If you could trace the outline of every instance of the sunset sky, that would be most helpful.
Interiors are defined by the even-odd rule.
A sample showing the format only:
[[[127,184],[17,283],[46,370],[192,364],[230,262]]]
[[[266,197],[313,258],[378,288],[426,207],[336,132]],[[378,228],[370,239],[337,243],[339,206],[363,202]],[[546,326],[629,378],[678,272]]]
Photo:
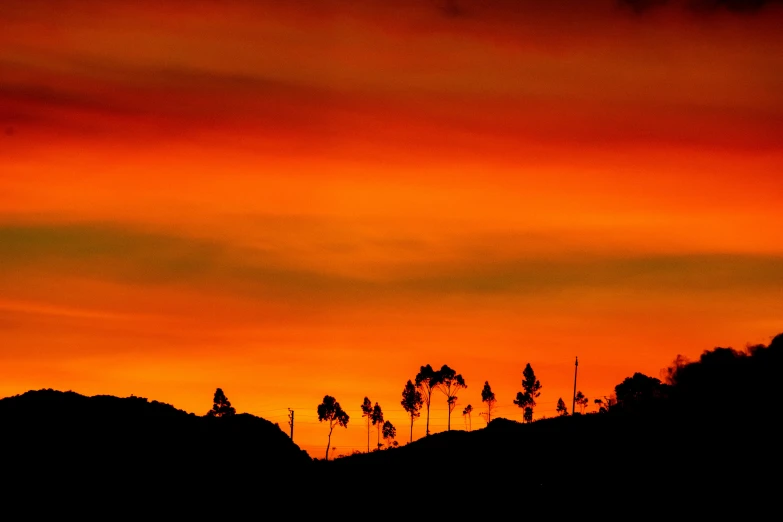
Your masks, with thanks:
[[[580,358],[578,386],[592,401],[638,370],[654,377],[679,354],[692,358],[713,347],[768,343],[783,327],[783,2],[722,2],[463,0],[190,0],[186,1],[2,0],[0,21],[0,397],[43,388],[154,399],[200,415],[210,409],[215,388],[221,387],[236,408],[277,422],[287,431],[287,407],[296,410],[295,443],[322,458],[329,429],[317,421],[316,408],[325,394],[335,396],[352,419],[332,436],[337,455],[366,447],[367,432],[360,408],[364,396],[379,403],[405,443],[410,423],[400,405],[401,391],[422,365],[450,365],[466,379],[451,426],[463,430],[462,408],[473,404],[472,427],[482,427],[480,390],[487,379],[498,396],[498,415],[521,421],[523,412],[512,403],[528,361],[544,386],[534,417],[553,416],[559,396],[571,407],[575,355]],[[446,396],[435,395],[431,415],[434,432],[446,429]],[[414,424],[414,439],[424,436],[424,415]]]

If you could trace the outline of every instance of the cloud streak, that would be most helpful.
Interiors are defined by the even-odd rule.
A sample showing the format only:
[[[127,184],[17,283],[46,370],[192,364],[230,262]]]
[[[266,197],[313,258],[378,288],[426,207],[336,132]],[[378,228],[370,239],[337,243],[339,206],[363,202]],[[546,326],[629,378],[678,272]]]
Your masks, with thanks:
[[[35,274],[115,281],[133,285],[178,286],[256,299],[292,299],[298,302],[355,304],[431,296],[482,295],[529,296],[548,293],[634,290],[657,295],[689,291],[704,293],[762,291],[783,287],[783,257],[770,255],[691,254],[666,255],[658,254],[623,256],[569,252],[532,258],[482,259],[462,254],[471,251],[457,245],[450,261],[401,265],[389,271],[388,265],[375,276],[365,268],[363,277],[349,275],[351,266],[337,267],[340,271],[303,267],[303,261],[272,245],[265,249],[240,247],[209,241],[102,225],[74,225],[70,226],[3,226],[0,230],[0,260],[7,276],[35,278]]]

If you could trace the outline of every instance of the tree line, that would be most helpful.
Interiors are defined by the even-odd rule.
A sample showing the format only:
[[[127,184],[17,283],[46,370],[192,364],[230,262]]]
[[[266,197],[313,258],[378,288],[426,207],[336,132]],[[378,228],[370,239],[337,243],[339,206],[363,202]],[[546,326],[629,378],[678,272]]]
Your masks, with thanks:
[[[409,442],[413,441],[413,428],[415,420],[419,418],[426,405],[426,436],[430,435],[429,422],[431,402],[436,391],[445,395],[448,411],[447,432],[451,427],[451,414],[456,407],[459,391],[468,387],[463,377],[445,363],[438,371],[428,364],[421,367],[414,380],[408,380],[402,391],[402,399],[400,403],[410,418],[410,433]],[[396,428],[389,420],[385,420],[382,408],[378,402],[373,403],[366,395],[360,407],[367,424],[367,452],[370,453],[370,440],[371,426],[377,427],[376,449],[380,449],[385,445],[379,441],[383,438],[388,447],[398,447]],[[513,403],[522,409],[524,422],[532,422],[534,409],[542,386],[529,362],[523,371],[522,391],[518,392]],[[347,428],[350,416],[333,396],[326,395],[317,407],[318,418],[320,422],[326,422],[329,428],[326,455],[327,461],[331,443],[331,437],[336,427]],[[213,407],[205,414],[209,417],[223,417],[235,415],[235,410],[221,388],[217,388],[213,398]],[[497,400],[488,381],[485,382],[480,395],[486,409],[478,414],[489,424],[496,408]],[[589,400],[579,391],[575,397],[576,403],[584,410]],[[567,415],[568,411],[562,398],[557,403],[557,414]],[[469,419],[474,407],[469,403],[461,413]],[[601,411],[605,410],[601,399],[596,399]]]
[[[448,409],[447,432],[451,427],[451,415],[457,405],[458,393],[468,387],[464,377],[446,364],[437,370],[428,364],[421,367],[413,380],[409,379],[404,386],[400,403],[410,419],[410,432],[409,441],[412,442],[414,422],[421,416],[422,412],[426,412],[426,436],[430,436],[430,408],[436,391],[445,397]],[[380,449],[383,445],[380,441],[382,436],[390,447],[397,446],[396,429],[390,421],[384,419],[382,407],[365,396],[361,405],[362,417],[366,418],[367,428],[367,451],[370,452],[370,439],[371,425],[377,428],[376,448]],[[523,371],[522,390],[517,393],[513,403],[522,409],[524,422],[532,422],[536,399],[540,396],[542,385],[528,362]],[[350,417],[332,395],[325,395],[317,410],[319,422],[325,422],[329,428],[326,452],[326,460],[328,458],[332,435],[335,427],[347,428]],[[485,381],[481,394],[484,410],[480,413],[488,425],[491,421],[498,402],[488,381]],[[589,401],[580,391],[576,396],[577,403],[584,410]],[[469,403],[463,410],[462,414],[469,422],[474,407]],[[568,414],[561,397],[558,404],[558,414]]]

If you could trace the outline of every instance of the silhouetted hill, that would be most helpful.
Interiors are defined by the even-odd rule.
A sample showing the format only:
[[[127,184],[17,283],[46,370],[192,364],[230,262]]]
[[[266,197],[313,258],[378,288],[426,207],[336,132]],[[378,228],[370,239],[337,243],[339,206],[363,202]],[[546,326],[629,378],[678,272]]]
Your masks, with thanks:
[[[670,383],[636,373],[615,388],[620,401],[609,412],[544,419],[528,424],[498,418],[481,430],[442,432],[401,447],[314,463],[318,472],[357,487],[366,476],[373,476],[373,486],[380,490],[399,488],[401,483],[414,477],[427,491],[445,493],[443,485],[448,484],[456,491],[490,491],[489,505],[502,505],[507,495],[562,495],[566,497],[592,495],[604,501],[629,497],[655,499],[711,498],[726,502],[752,499],[757,506],[772,498],[760,493],[769,489],[780,491],[779,477],[783,460],[783,429],[775,413],[783,358],[783,334],[767,346],[750,347],[745,353],[723,348],[705,352],[698,361],[688,363],[681,361],[669,370]]]
[[[311,460],[278,426],[264,419],[247,414],[221,418],[202,417],[179,410],[170,405],[138,397],[122,398],[101,395],[88,397],[72,392],[39,390],[0,400],[1,446],[10,449],[3,460],[3,472],[24,481],[48,484],[47,490],[59,488],[67,489],[75,482],[81,482],[85,489],[98,489],[122,496],[124,489],[134,485],[141,486],[149,492],[179,490],[201,491],[223,486],[228,488],[249,483],[274,482],[279,475],[301,473]]]

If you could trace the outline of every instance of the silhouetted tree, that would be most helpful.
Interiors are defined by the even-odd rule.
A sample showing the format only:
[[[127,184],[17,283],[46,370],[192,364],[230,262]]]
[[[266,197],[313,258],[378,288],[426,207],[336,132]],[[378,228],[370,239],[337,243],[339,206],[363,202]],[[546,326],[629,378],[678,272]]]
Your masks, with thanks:
[[[481,393],[482,402],[487,403],[487,411],[479,414],[484,417],[488,425],[491,421],[492,413],[495,408],[496,402],[495,394],[491,389],[491,387],[486,380]]]
[[[213,402],[213,407],[205,414],[209,417],[215,417],[220,418],[235,415],[235,407],[234,409],[221,388],[217,388],[214,395]]]
[[[566,406],[565,403],[562,398],[559,398],[557,404],[556,409],[557,413],[561,416],[566,416],[568,415],[568,411]]]
[[[410,442],[412,442],[412,436],[413,424],[416,418],[420,417],[420,411],[423,404],[423,400],[421,392],[416,387],[411,380],[408,380],[404,389],[403,388],[401,404],[410,417],[411,421],[410,430]]]
[[[658,379],[636,372],[633,376],[625,379],[615,387],[615,394],[617,398],[618,405],[625,409],[635,409],[649,407],[655,401],[666,397],[668,388],[668,385],[664,384]]]
[[[533,410],[536,405],[535,399],[540,396],[541,383],[536,377],[531,365],[528,363],[523,371],[523,376],[522,385],[524,392],[518,392],[516,398],[513,402],[518,406],[524,410],[523,417],[525,422],[532,422]]]
[[[463,410],[463,417],[467,416],[467,425],[468,431],[471,431],[472,429],[471,414],[473,409],[472,405],[468,404]]]
[[[575,396],[575,402],[580,408],[580,413],[584,413],[586,407],[588,407],[589,399],[579,390]]]
[[[447,398],[448,412],[448,417],[447,430],[450,431],[450,416],[456,405],[458,397],[456,395],[458,391],[467,387],[462,375],[456,373],[456,371],[444,364],[439,371],[439,377],[437,387]]]
[[[361,406],[362,412],[362,416],[367,418],[367,451],[369,454],[370,426],[371,416],[373,411],[372,404],[368,397],[365,397],[363,402]]]
[[[380,448],[381,446],[380,440],[380,436],[382,425],[384,421],[384,418],[382,410],[378,403],[376,402],[373,408],[372,415],[371,413],[372,424],[377,426],[378,435],[377,442],[377,447]]]
[[[382,428],[382,435],[384,439],[387,443],[387,446],[391,446],[393,441],[396,437],[396,429],[390,421],[385,421]]]
[[[349,421],[349,416],[341,407],[334,397],[327,395],[323,399],[322,403],[317,406],[317,411],[319,422],[327,421],[329,428],[328,442],[326,450],[326,460],[328,460],[331,438],[334,427],[339,426],[346,428]]]
[[[416,387],[421,393],[424,404],[426,404],[427,411],[426,432],[426,436],[430,435],[429,426],[430,409],[432,394],[438,385],[440,377],[439,372],[435,371],[428,363],[426,366],[421,366],[420,371],[415,378],[415,383]]]

